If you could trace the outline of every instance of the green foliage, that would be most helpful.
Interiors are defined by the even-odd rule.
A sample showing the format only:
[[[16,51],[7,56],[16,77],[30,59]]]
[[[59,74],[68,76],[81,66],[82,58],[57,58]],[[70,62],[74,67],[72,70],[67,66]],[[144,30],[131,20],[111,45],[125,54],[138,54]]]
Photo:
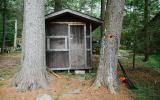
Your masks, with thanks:
[[[5,24],[6,28],[5,30],[6,34],[5,32],[6,36],[6,46],[13,46],[14,34],[15,30],[14,29],[15,25],[14,27],[14,20],[17,19],[18,21],[18,37],[21,37],[22,29],[23,24],[22,26],[23,16],[23,0],[7,0],[6,9],[6,26]],[[3,31],[2,24],[2,20],[3,22],[2,18],[2,14],[1,11],[2,13],[2,8],[0,8],[1,12],[0,13],[0,45],[2,45],[1,42],[2,44],[1,40],[2,42],[2,29]]]
[[[93,37],[92,44],[92,49],[93,53],[99,54],[100,52],[100,48],[101,44],[100,43],[101,39],[101,35],[100,28],[97,28],[92,34],[92,39]]]
[[[159,82],[158,78],[160,74],[159,71],[160,73],[160,53],[155,53],[157,54],[152,54],[147,62],[143,62],[144,56],[137,54],[136,58],[136,62],[135,66],[136,66],[134,71],[130,71],[128,72],[130,79],[137,85],[135,86],[139,89],[133,90],[128,90],[129,96],[130,96],[135,100],[158,100],[156,99],[159,95],[159,86],[160,86],[158,82]],[[119,59],[123,62],[122,63],[126,69],[131,69],[132,67],[132,51],[130,50],[119,50],[119,52],[122,57]],[[155,80],[157,80],[157,84],[156,82]]]
[[[121,41],[122,47],[126,47],[128,49],[132,49],[133,47],[134,42],[136,39],[136,52],[143,53],[145,52],[145,35],[143,31],[144,26],[144,0],[126,0],[125,5],[125,13],[123,21],[123,27],[121,37]],[[154,53],[159,51],[160,49],[158,45],[160,36],[159,23],[160,23],[157,19],[156,22],[151,24],[149,24],[148,32],[150,33],[150,53]],[[158,0],[150,0],[149,6],[150,20],[160,11],[160,8]]]
[[[62,9],[67,9],[65,8],[70,9],[71,9],[82,12],[83,13],[91,15],[96,17],[100,17],[100,2],[101,4],[100,0],[62,0]],[[46,14],[48,14],[54,12],[54,6],[55,8],[54,1],[55,0],[47,0],[46,5]]]

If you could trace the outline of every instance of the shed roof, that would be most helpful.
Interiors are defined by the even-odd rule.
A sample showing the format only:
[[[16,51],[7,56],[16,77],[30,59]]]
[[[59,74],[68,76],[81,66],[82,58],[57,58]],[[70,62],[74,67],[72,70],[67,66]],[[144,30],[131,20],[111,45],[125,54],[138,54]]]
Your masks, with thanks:
[[[92,28],[93,30],[97,28],[97,27],[101,25],[102,21],[99,19],[88,15],[84,14],[83,13],[68,9],[64,9],[64,10],[59,11],[49,14],[45,16],[46,21],[50,21],[55,19],[64,18],[67,16],[69,17],[67,18],[75,19],[79,19],[77,20],[83,21],[89,23],[93,24],[92,25]]]

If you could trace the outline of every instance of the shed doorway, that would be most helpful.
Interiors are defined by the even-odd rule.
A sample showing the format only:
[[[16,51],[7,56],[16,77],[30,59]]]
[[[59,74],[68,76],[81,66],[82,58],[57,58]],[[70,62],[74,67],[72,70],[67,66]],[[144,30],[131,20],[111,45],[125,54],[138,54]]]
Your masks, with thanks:
[[[70,39],[69,42],[70,42],[69,46],[70,50],[69,49],[70,59],[70,67],[73,68],[85,68],[86,64],[85,66],[86,62],[85,63],[86,59],[86,48],[85,33],[85,25],[78,25],[74,24],[76,25],[69,25],[70,34],[69,35]]]

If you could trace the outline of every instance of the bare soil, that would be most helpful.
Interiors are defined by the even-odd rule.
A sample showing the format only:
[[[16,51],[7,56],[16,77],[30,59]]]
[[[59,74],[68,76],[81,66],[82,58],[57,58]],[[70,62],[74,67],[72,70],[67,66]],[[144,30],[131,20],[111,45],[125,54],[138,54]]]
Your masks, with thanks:
[[[20,54],[18,53],[14,53],[12,54],[1,54],[0,57],[0,77],[4,78],[4,80],[0,80],[0,100],[35,100],[36,96],[42,94],[47,94],[51,96],[52,100],[129,100],[129,98],[127,95],[125,85],[123,84],[120,85],[120,90],[118,94],[116,95],[110,94],[110,92],[104,87],[99,88],[97,89],[91,88],[91,87],[93,80],[94,79],[87,79],[89,80],[84,79],[80,79],[72,77],[66,76],[68,75],[57,74],[57,76],[56,76],[53,74],[49,74],[50,79],[49,84],[47,87],[34,90],[23,93],[17,92],[15,88],[10,86],[12,79],[13,81],[14,76],[16,73],[20,68]],[[79,91],[79,92],[69,95],[63,95],[66,94],[78,89]],[[9,70],[9,74],[8,72]]]

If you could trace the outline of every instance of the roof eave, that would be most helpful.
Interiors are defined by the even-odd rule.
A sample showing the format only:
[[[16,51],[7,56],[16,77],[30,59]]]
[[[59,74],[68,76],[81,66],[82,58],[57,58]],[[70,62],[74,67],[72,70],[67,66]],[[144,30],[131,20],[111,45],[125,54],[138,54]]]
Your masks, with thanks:
[[[100,19],[92,17],[93,16],[86,15],[82,13],[72,10],[68,9],[64,9],[66,10],[62,10],[51,14],[46,15],[45,18],[45,19],[49,19],[55,16],[57,16],[64,13],[70,13],[80,17],[82,17],[89,20],[93,21],[97,23],[100,23],[101,25],[102,21]]]

